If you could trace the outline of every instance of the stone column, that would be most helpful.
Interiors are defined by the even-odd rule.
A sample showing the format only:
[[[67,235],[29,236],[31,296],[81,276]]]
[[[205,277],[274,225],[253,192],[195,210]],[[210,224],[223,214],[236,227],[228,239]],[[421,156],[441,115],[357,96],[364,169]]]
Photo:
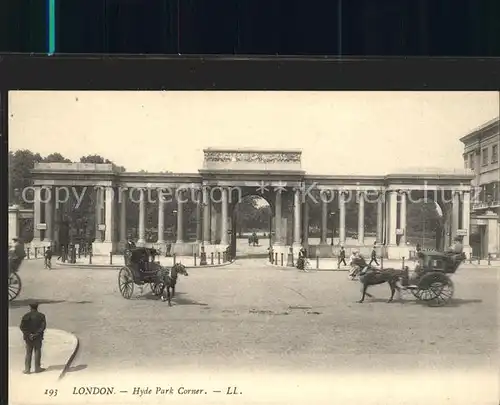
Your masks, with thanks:
[[[398,203],[397,199],[398,193],[397,191],[389,191],[389,206],[388,225],[389,223],[388,230],[388,245],[397,245],[397,237],[396,233],[397,225],[397,213]]]
[[[307,201],[305,201],[303,205],[304,206],[303,231],[302,230],[303,236],[302,235],[303,241],[302,240],[303,245],[308,246],[309,226],[309,205]],[[304,197],[307,198],[307,196]]]
[[[301,243],[300,235],[301,229],[301,193],[299,189],[296,189],[294,195],[294,234],[293,243],[297,245]]]
[[[327,239],[328,223],[327,219],[328,217],[328,209],[327,203],[325,200],[325,198],[321,198],[321,229],[320,244],[324,245],[325,244],[327,243]]]
[[[379,193],[378,195],[377,202],[377,225],[376,242],[378,243],[382,243],[383,241],[383,193]]]
[[[39,229],[38,228],[38,224],[42,223],[41,222],[41,218],[42,214],[41,209],[41,187],[37,185],[34,189],[34,225],[33,223],[34,229],[34,233],[33,242],[38,244],[41,240],[41,233]]]
[[[400,193],[400,228],[402,229],[403,233],[401,236],[400,241],[400,245],[406,245],[407,237],[406,233],[407,231],[407,191],[405,190]]]
[[[221,245],[228,245],[228,232],[227,234],[228,228],[228,191],[225,187],[221,189]]]
[[[202,218],[201,220],[202,213],[202,209],[201,190],[197,190],[196,193],[196,243],[201,243],[202,239]]]
[[[158,236],[157,243],[159,244],[163,244],[164,242],[164,227],[165,219],[164,221],[165,207],[165,201],[162,190],[158,188],[157,192],[158,198],[158,227],[157,225],[158,231]]]
[[[452,229],[451,234],[453,238],[457,236],[457,231],[459,228],[459,224],[460,202],[460,193],[456,191],[453,191],[452,206],[452,216],[451,225]]]
[[[103,190],[100,186],[95,189],[95,224],[96,227],[95,232],[95,236],[96,242],[98,242],[102,241],[102,231],[99,230],[99,226],[102,222],[102,216],[103,194]]]
[[[127,239],[127,228],[126,221],[127,209],[126,211],[127,205],[127,191],[125,190],[121,190],[120,203],[120,242],[125,243]]]
[[[105,192],[105,227],[106,225],[105,234],[105,242],[110,243],[114,243],[115,215],[115,195],[113,187],[106,187]]]
[[[140,191],[139,210],[139,235],[137,243],[140,244],[144,244],[145,242],[145,219],[146,211],[145,190],[140,188],[139,193]]]
[[[345,199],[345,192],[341,191],[339,193],[339,241],[340,245],[341,245],[345,244],[346,238],[346,233],[345,222],[346,218]]]
[[[364,192],[359,192],[358,195],[358,244],[363,245],[364,245],[364,230],[365,208],[365,196]]]
[[[183,213],[184,205],[184,191],[182,190],[178,190],[177,193],[177,230],[176,243],[180,243],[179,244],[184,242],[184,217]]]
[[[209,191],[208,187],[204,187],[202,191],[203,203],[203,240],[205,244],[211,244],[211,202],[209,196]]]
[[[46,229],[45,234],[44,241],[48,242],[52,244],[54,237],[54,225],[55,203],[54,205],[55,197],[55,187],[46,187],[45,210],[45,217]]]
[[[277,189],[275,193],[275,244],[278,245],[282,245],[282,209],[282,198],[281,189]]]
[[[462,212],[462,229],[466,230],[466,234],[463,238],[463,246],[465,247],[470,245],[470,239],[469,241],[470,233],[470,192],[464,192],[462,198],[462,205],[463,203]]]

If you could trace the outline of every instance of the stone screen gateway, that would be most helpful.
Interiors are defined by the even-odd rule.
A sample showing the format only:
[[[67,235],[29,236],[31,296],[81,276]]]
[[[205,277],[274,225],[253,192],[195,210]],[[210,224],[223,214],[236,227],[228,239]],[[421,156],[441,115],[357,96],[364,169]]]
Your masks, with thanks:
[[[175,239],[171,252],[181,255],[199,254],[202,245],[206,254],[224,252],[232,242],[231,234],[233,217],[230,213],[237,199],[250,195],[260,195],[270,203],[273,218],[272,247],[275,252],[287,255],[291,247],[296,258],[302,245],[323,257],[332,257],[341,246],[356,248],[367,252],[376,244],[378,250],[385,241],[384,255],[391,259],[408,257],[411,249],[406,240],[406,205],[413,199],[429,198],[440,206],[446,218],[449,237],[458,236],[460,230],[469,228],[469,207],[472,173],[468,170],[421,170],[417,173],[405,172],[374,176],[332,174],[312,175],[302,169],[301,150],[256,150],[209,148],[203,150],[204,158],[202,168],[196,173],[139,173],[122,171],[110,164],[39,163],[34,166],[34,220],[36,224],[46,223],[46,229],[35,228],[34,245],[49,245],[57,242],[57,234],[54,230],[54,218],[69,208],[79,192],[57,192],[61,188],[70,188],[91,193],[95,204],[97,223],[93,252],[97,255],[108,255],[122,250],[127,238],[126,207],[123,200],[133,197],[139,206],[139,246],[146,246],[145,229],[146,204],[159,204],[157,243],[151,244],[165,252],[164,227],[164,200],[149,201],[150,190],[159,190],[177,201]],[[318,245],[309,245],[307,234],[309,227],[308,210],[312,204],[321,204],[321,237]],[[190,199],[196,201],[196,241],[187,243],[184,232],[183,204]],[[358,209],[358,232],[354,241],[346,238],[345,203],[355,198]],[[375,238],[364,236],[365,205],[377,204],[377,229]],[[328,215],[333,206],[338,214],[337,222],[339,237],[334,246],[327,243]],[[48,195],[68,195],[66,201],[45,200],[42,195]],[[464,236],[465,251],[469,250],[468,234]]]

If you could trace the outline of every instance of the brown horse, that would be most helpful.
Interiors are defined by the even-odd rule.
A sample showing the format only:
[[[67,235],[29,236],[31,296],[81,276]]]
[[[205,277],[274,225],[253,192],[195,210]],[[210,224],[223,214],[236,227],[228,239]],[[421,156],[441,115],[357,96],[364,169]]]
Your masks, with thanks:
[[[387,302],[392,302],[395,294],[396,290],[400,291],[400,288],[397,284],[398,281],[405,280],[408,274],[408,266],[403,270],[390,268],[382,270],[371,268],[364,273],[359,275],[359,279],[362,285],[361,289],[362,295],[361,299],[357,302],[364,303],[365,296],[372,297],[372,295],[367,292],[368,287],[385,283],[388,283],[391,291],[391,296]]]

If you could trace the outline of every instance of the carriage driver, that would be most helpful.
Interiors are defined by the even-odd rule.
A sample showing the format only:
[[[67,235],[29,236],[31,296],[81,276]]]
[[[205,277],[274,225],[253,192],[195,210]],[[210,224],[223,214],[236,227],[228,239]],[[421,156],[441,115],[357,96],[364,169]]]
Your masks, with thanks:
[[[453,244],[445,251],[448,261],[450,264],[454,264],[453,262],[460,256],[463,254],[463,250],[462,237],[458,236],[454,238],[454,240]]]
[[[24,244],[19,238],[13,238],[14,245],[9,252],[9,265],[10,271],[17,271],[21,263],[26,255],[25,251]]]

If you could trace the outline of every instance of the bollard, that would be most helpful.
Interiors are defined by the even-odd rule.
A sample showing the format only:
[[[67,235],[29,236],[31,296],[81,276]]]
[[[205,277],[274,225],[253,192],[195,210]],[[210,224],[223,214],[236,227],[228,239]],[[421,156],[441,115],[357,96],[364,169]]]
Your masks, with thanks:
[[[176,263],[176,254],[175,253],[172,255],[173,259],[173,265],[177,264]]]
[[[488,253],[488,260],[487,258],[488,262],[488,265],[491,265],[491,255],[492,254]]]
[[[383,253],[380,258],[381,262],[380,260],[380,267],[383,271],[384,266],[383,268],[384,260],[384,258]]]
[[[319,256],[316,256],[316,269],[319,269]]]
[[[223,263],[227,262],[228,261],[227,258],[227,253],[225,250],[223,253],[223,260],[222,258]]]
[[[278,265],[278,254],[276,251],[275,256],[274,260],[275,259],[274,261],[275,265]]]
[[[469,254],[470,264],[472,264],[473,258],[472,257],[472,253]]]
[[[80,260],[81,257],[81,253],[82,247],[83,246],[79,245],[78,252],[78,257]]]
[[[194,253],[194,264],[195,268],[197,264],[196,257],[197,259],[196,254],[197,253]]]
[[[478,265],[480,265],[480,260],[481,260],[480,256],[478,256]]]
[[[111,266],[112,264],[112,252],[110,252],[109,257],[110,255],[109,261]]]
[[[30,249],[31,248],[27,247],[27,251],[26,256],[27,254],[27,259],[30,259]]]
[[[218,263],[220,266],[221,262],[221,256],[220,252],[216,252],[218,253]]]
[[[37,259],[38,249],[36,246],[34,249],[34,258]]]
[[[92,264],[92,251],[89,251],[89,264]]]
[[[404,271],[405,263],[405,257],[402,257],[402,268]]]
[[[281,266],[283,266],[284,260],[284,255],[285,254],[281,253]]]
[[[211,265],[214,265],[214,252],[211,252]]]

